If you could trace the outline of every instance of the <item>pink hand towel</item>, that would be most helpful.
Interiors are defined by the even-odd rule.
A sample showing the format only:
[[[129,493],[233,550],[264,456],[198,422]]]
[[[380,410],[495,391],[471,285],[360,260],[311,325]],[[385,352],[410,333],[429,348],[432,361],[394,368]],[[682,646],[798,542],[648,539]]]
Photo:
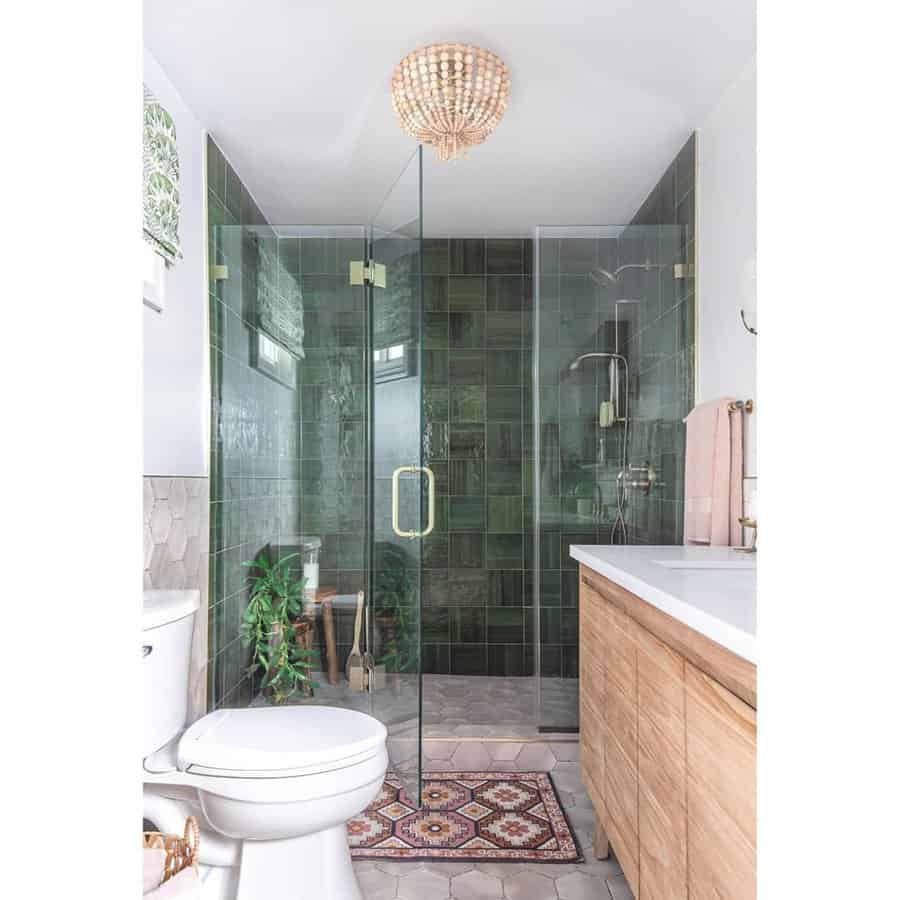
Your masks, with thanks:
[[[728,407],[732,398],[721,398],[697,405],[685,419],[687,427],[685,477],[684,544],[739,546],[742,542],[742,530],[738,519],[742,514],[743,477],[742,472],[742,425],[740,412],[729,413]]]

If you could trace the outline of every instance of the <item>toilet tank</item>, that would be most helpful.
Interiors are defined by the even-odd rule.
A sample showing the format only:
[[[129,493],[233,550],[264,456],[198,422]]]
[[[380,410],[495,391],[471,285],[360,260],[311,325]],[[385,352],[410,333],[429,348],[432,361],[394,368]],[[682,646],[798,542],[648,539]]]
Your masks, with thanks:
[[[189,688],[189,669],[194,618],[200,602],[200,590],[145,590],[143,594],[142,637],[142,651],[144,707],[144,728],[142,748],[142,758],[146,757],[163,746],[186,726]]]

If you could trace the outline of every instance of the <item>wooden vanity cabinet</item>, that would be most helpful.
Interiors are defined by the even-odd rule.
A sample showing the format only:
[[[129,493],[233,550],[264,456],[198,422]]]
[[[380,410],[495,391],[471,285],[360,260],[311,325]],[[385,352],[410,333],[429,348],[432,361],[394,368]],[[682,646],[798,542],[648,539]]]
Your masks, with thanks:
[[[690,850],[688,877],[690,897],[705,900],[754,900],[756,892],[756,711],[703,672],[688,663],[686,667],[687,761],[687,822]]]
[[[648,632],[640,628],[637,668],[638,676],[638,737],[640,872],[640,896],[652,900],[680,900],[687,897],[687,852],[685,735],[684,659]]]
[[[582,566],[580,592],[580,654],[581,774],[597,812],[595,853],[602,857],[611,843],[634,895],[641,900],[684,900],[691,898],[741,900],[755,896],[755,709],[713,677],[720,662],[724,680],[755,701],[755,668],[724,650],[598,574]]]

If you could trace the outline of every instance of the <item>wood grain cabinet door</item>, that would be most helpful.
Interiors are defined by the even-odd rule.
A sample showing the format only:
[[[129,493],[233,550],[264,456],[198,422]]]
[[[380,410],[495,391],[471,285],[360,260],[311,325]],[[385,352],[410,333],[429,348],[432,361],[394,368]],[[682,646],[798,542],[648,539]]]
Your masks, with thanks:
[[[611,604],[606,603],[608,637],[607,641],[605,719],[607,737],[606,748],[605,798],[609,820],[608,835],[624,873],[635,896],[640,896],[638,826],[637,723],[637,656],[635,632],[638,627],[631,619]]]
[[[687,662],[685,666],[686,704],[688,887],[690,900],[756,900],[756,711],[734,694]]]
[[[605,602],[601,596],[586,586],[582,584],[579,599],[580,637],[579,667],[580,680],[579,696],[580,702],[581,761],[580,765],[582,778],[594,805],[597,817],[605,830],[608,822],[606,811],[604,791],[605,783],[605,703],[606,687],[605,660]]]
[[[640,900],[684,900],[687,896],[687,854],[684,659],[645,630],[638,631],[637,674],[638,722],[638,808]]]

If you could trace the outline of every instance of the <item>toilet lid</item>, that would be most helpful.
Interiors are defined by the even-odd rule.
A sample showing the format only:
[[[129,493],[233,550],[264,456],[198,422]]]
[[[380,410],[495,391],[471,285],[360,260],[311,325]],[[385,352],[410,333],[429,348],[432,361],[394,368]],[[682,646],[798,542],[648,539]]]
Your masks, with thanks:
[[[231,770],[245,776],[251,772],[270,773],[282,770],[306,770],[307,774],[337,768],[343,760],[348,765],[369,757],[383,747],[387,733],[384,725],[372,717],[356,711],[330,707],[292,706],[218,710],[205,716],[190,726],[180,739],[178,749],[178,768],[184,772],[192,766],[199,770]]]

